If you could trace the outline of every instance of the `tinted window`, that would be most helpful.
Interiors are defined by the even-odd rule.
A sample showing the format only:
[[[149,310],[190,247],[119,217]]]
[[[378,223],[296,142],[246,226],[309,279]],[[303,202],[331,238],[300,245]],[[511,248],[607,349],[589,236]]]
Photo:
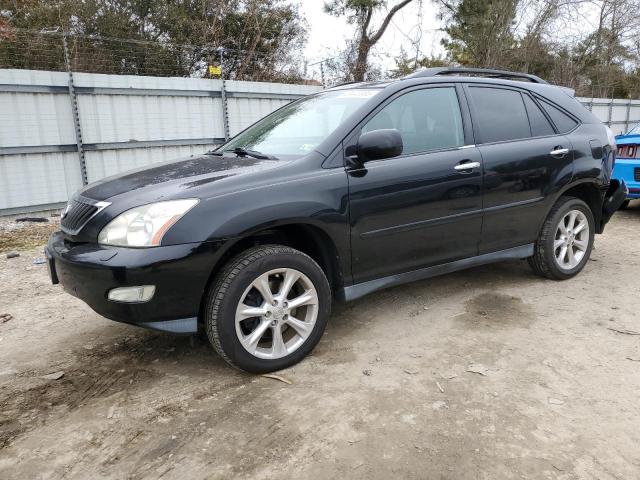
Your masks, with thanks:
[[[464,145],[464,138],[461,114],[455,88],[451,87],[416,90],[405,94],[392,101],[374,116],[362,129],[363,133],[374,130],[394,128],[400,131],[404,145],[403,154],[409,154],[438,149],[458,147]]]
[[[575,120],[566,114],[556,107],[542,100],[540,103],[550,117],[553,122],[560,133],[565,133],[573,129],[577,124]]]
[[[528,118],[522,98],[520,93],[512,90],[480,87],[471,87],[470,90],[479,126],[482,143],[512,140],[526,138],[531,136]]]
[[[533,101],[529,95],[523,94],[523,97],[528,115],[531,128],[532,136],[543,136],[555,134],[555,131],[547,118],[540,109],[537,104]]]

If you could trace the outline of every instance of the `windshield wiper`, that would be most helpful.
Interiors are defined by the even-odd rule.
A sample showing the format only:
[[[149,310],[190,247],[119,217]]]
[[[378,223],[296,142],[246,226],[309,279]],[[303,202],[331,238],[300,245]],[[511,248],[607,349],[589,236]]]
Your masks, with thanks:
[[[243,157],[247,156],[258,159],[275,159],[275,157],[253,150],[246,149],[241,147],[237,147],[232,150],[224,150],[228,152],[234,152],[237,156]]]

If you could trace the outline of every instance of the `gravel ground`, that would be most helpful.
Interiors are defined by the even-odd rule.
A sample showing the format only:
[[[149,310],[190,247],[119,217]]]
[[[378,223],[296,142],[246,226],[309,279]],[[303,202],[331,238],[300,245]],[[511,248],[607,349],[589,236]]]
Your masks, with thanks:
[[[22,251],[19,258],[0,257],[0,314],[12,315],[0,319],[0,479],[164,478],[168,479],[287,478],[421,478],[472,479],[548,478],[640,479],[640,343],[638,314],[640,205],[616,215],[604,235],[598,236],[591,260],[581,276],[561,283],[533,277],[525,262],[516,261],[469,270],[376,293],[351,304],[338,305],[321,342],[311,356],[297,366],[279,373],[293,384],[231,370],[203,341],[151,332],[107,321],[49,282],[45,265],[33,265],[33,260],[42,256],[41,248]],[[65,374],[57,380],[42,377],[58,371]]]
[[[58,213],[56,212],[43,212],[45,213],[20,215],[9,217],[0,217],[0,254],[5,254],[9,252],[37,247],[45,243],[50,235],[55,231],[59,229],[59,217],[52,217],[50,213]],[[42,220],[42,222],[24,222],[16,221],[21,218],[23,219],[28,218]]]

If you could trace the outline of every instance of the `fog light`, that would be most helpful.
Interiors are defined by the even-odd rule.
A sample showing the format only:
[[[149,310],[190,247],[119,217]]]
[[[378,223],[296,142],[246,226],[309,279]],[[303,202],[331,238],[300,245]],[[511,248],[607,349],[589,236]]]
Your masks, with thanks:
[[[152,299],[155,292],[155,286],[151,285],[144,285],[146,286],[126,287],[118,288],[110,290],[108,294],[108,299],[115,302],[136,303],[146,302]]]

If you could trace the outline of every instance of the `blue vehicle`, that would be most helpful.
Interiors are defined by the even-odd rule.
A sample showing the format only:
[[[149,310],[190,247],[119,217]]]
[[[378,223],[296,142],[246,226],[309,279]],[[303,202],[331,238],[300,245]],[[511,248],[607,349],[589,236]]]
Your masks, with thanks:
[[[627,208],[631,200],[636,199],[640,199],[640,122],[625,134],[616,136],[617,152],[615,165],[612,176],[617,179],[624,180],[630,190],[626,200],[620,208],[623,209]]]

